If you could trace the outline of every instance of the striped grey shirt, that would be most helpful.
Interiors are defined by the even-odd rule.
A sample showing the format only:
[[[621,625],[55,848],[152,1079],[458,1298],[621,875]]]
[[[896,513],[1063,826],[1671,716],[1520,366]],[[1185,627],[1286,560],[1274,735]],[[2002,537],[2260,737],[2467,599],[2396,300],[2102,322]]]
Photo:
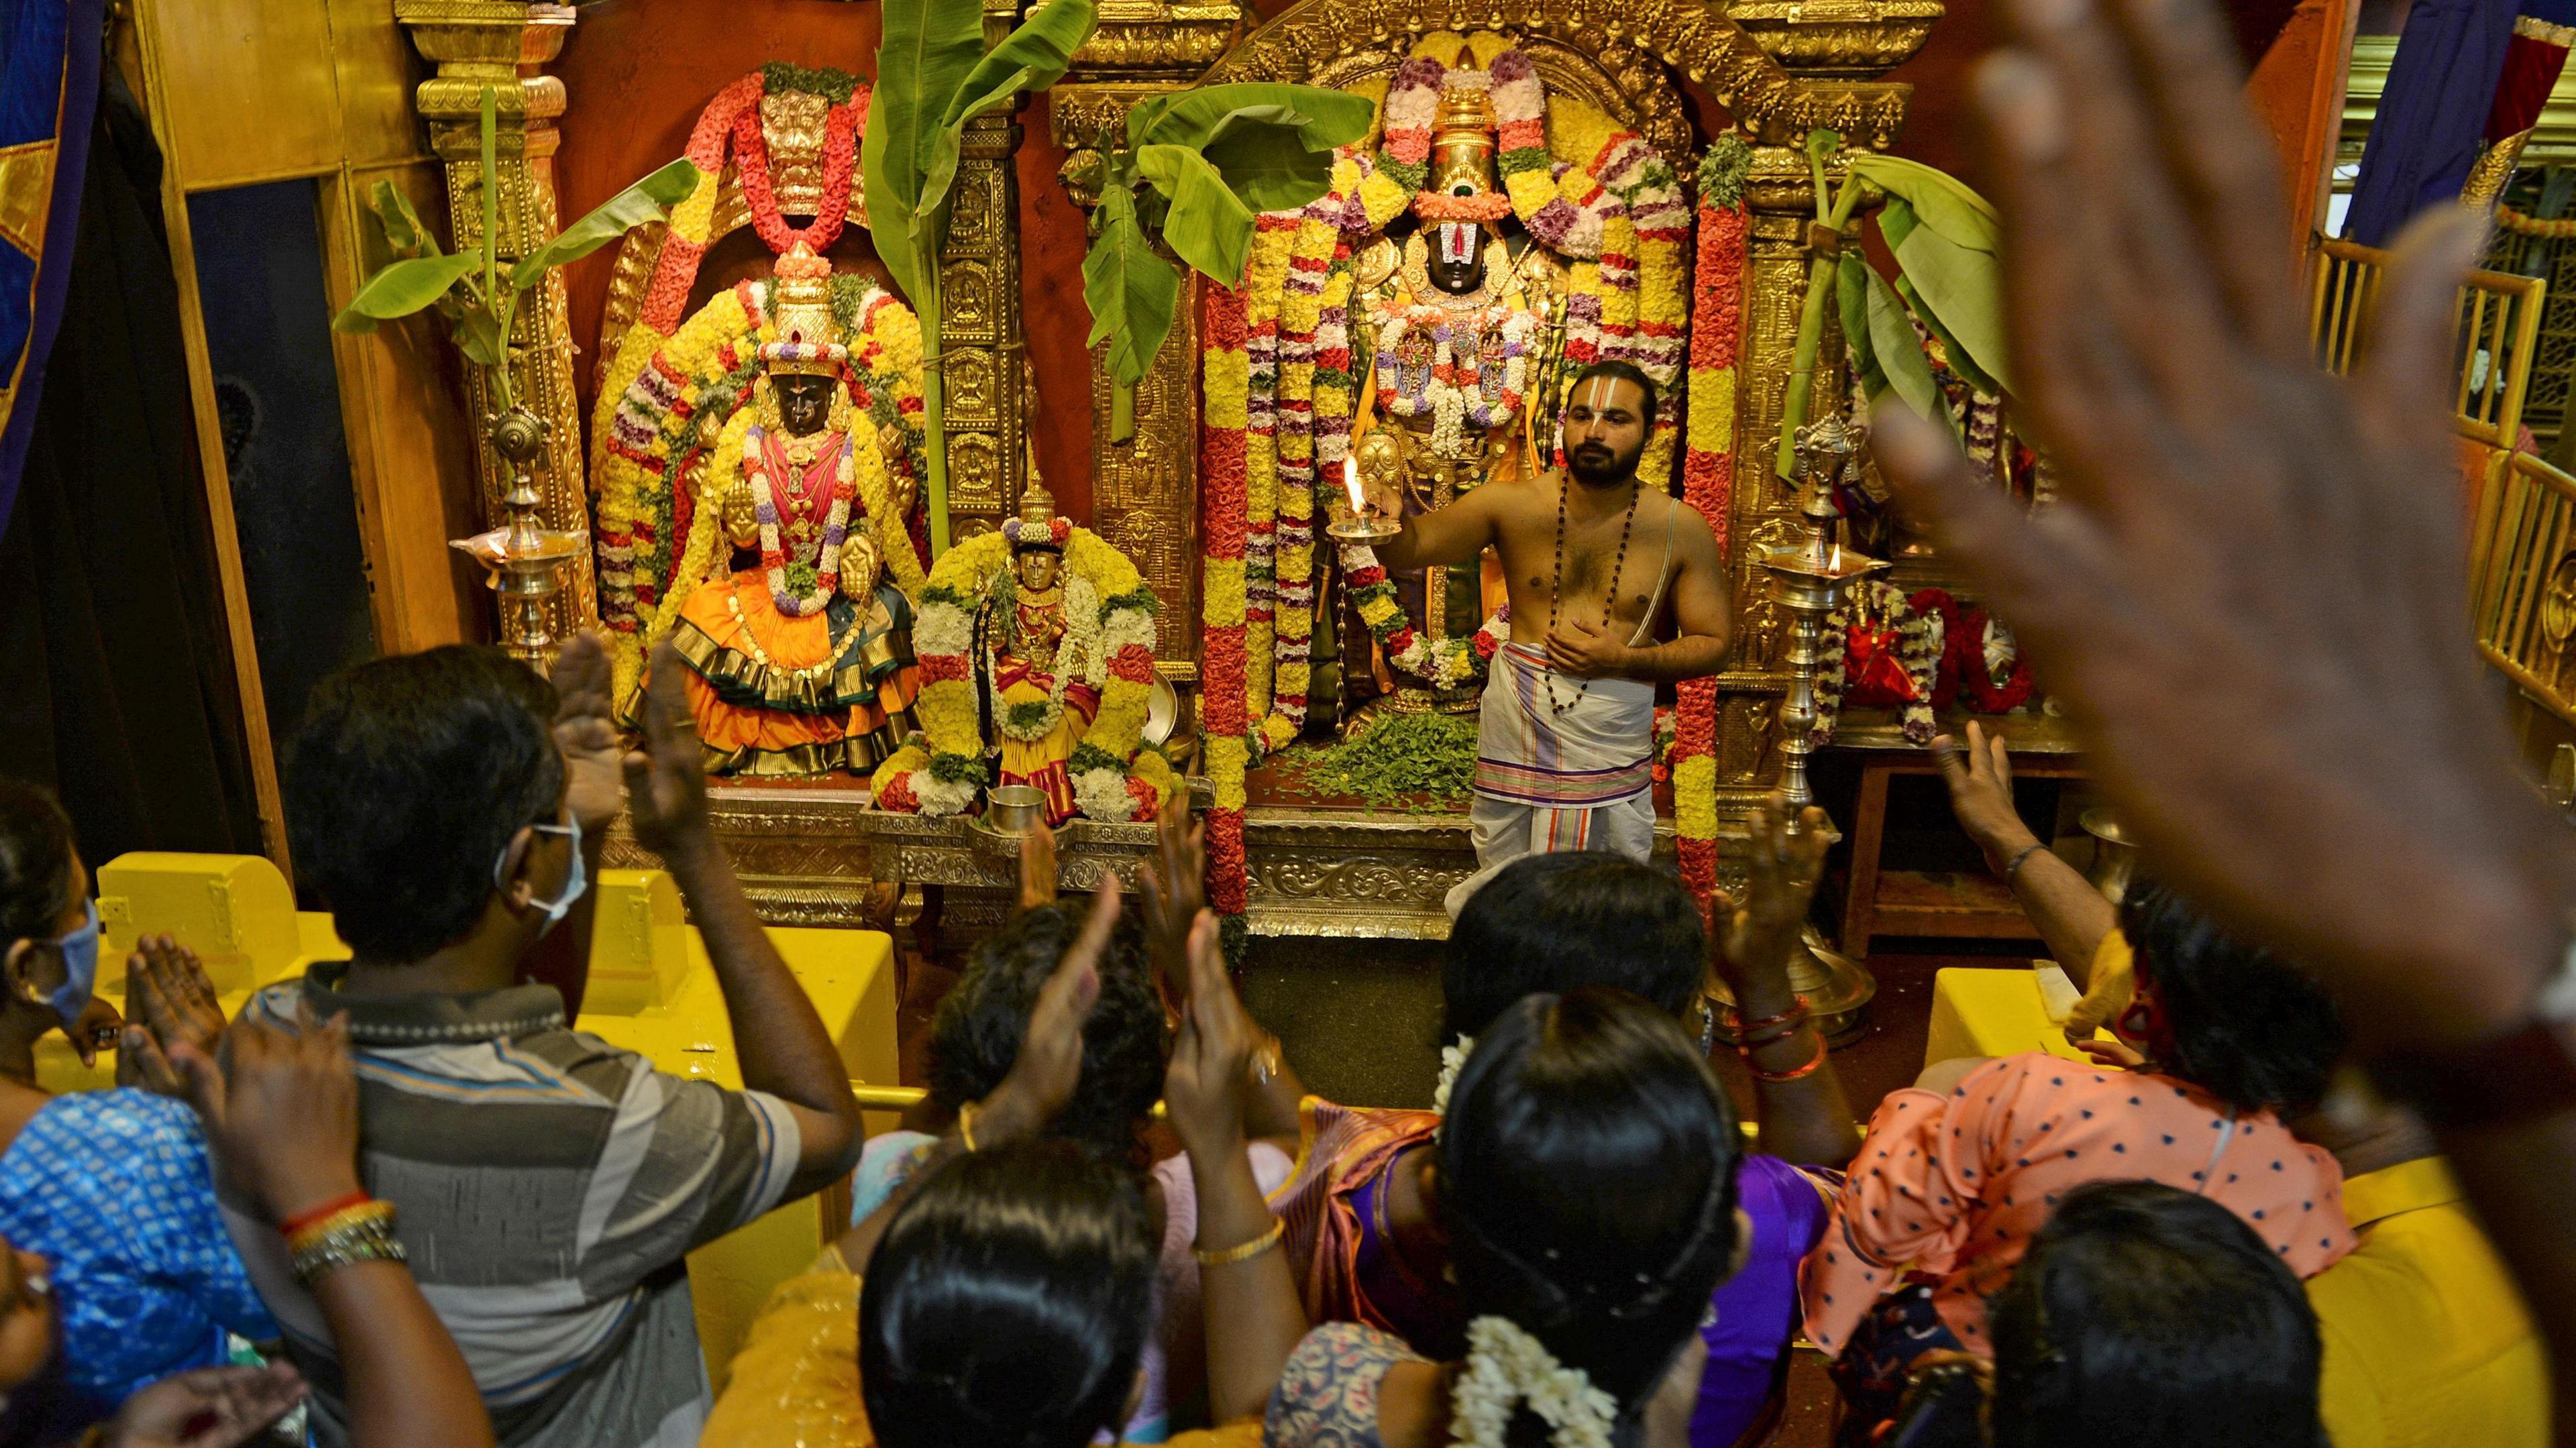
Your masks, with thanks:
[[[658,1073],[646,1059],[567,1027],[557,991],[533,984],[475,995],[347,996],[335,990],[345,962],[259,992],[244,1013],[291,1024],[299,998],[321,1019],[346,1011],[359,1080],[362,1178],[369,1192],[399,1208],[396,1228],[425,1296],[456,1340],[507,1448],[693,1448],[710,1403],[683,1255],[778,1206],[801,1153],[792,1113],[775,1097]],[[347,1442],[342,1385],[320,1310],[294,1281],[280,1235],[227,1191],[226,1220],[313,1393],[314,1439],[327,1448]]]

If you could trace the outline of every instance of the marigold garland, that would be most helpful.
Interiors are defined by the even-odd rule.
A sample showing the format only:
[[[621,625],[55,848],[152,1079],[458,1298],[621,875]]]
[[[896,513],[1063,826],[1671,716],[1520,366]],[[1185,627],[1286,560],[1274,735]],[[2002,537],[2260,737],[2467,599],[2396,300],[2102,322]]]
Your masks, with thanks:
[[[1740,137],[1722,137],[1703,160],[1698,177],[1699,202],[1682,497],[1708,521],[1723,559],[1729,549],[1733,461],[1737,422],[1736,371],[1739,359],[1749,216],[1741,200],[1741,181],[1752,155]],[[1676,684],[1673,746],[1667,758],[1672,782],[1679,870],[1706,915],[1716,887],[1717,842],[1716,775],[1717,680],[1701,677]]]
[[[1202,598],[1202,729],[1215,797],[1207,821],[1209,903],[1223,916],[1240,916],[1245,909],[1247,885],[1242,841],[1248,761],[1245,635],[1247,603],[1244,571],[1249,370],[1245,298],[1240,290],[1204,284],[1203,422],[1201,468],[1202,536],[1205,553]]]
[[[1138,752],[1153,672],[1155,596],[1129,559],[1086,528],[1073,527],[1068,534],[1063,563],[1067,609],[1086,602],[1089,620],[1066,619],[1068,636],[1097,635],[1081,665],[1085,681],[1101,689],[1100,710],[1067,760],[1078,806],[1087,817],[1113,822],[1151,817],[1178,783],[1158,752]],[[1012,559],[1010,542],[998,530],[957,545],[937,561],[919,592],[913,640],[923,685],[914,706],[928,751],[904,750],[881,765],[870,786],[881,807],[901,809],[905,800],[926,816],[963,813],[987,779],[972,661],[974,609]]]

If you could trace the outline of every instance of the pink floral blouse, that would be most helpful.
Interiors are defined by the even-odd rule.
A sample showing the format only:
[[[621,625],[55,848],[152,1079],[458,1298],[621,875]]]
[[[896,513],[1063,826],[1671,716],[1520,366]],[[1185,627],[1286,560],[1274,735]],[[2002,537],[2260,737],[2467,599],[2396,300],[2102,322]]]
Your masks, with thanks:
[[[1934,1280],[1934,1307],[1970,1351],[1987,1353],[1984,1300],[2002,1287],[2063,1192],[2094,1180],[2153,1180],[2203,1194],[2238,1214],[2304,1280],[2349,1252],[2356,1243],[2341,1210],[2341,1169],[2327,1151],[2298,1142],[2272,1113],[2241,1113],[2191,1083],[2161,1075],[2102,1068],[2036,1052],[1993,1060],[1975,1071],[1948,1097],[1911,1087],[1889,1094],[1875,1115],[1818,1247],[1800,1274],[1806,1332],[1828,1356],[1838,1355],[1875,1302],[1911,1272]]]

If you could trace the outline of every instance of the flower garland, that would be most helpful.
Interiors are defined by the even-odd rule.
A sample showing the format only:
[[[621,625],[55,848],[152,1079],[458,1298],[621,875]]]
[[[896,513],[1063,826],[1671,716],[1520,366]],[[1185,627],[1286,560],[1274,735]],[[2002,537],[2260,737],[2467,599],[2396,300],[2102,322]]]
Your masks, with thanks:
[[[1078,578],[1063,587],[1060,611],[1064,627],[1051,668],[1052,685],[1045,703],[1034,706],[1016,704],[998,711],[994,725],[1006,736],[1026,743],[1048,738],[1063,721],[1063,701],[1073,679],[1079,676],[1096,685],[1100,671],[1098,597],[1089,584]],[[1014,576],[1008,568],[996,570],[988,586],[987,605],[1014,607]],[[995,665],[988,645],[987,668]]]
[[[1015,548],[1026,538],[1033,537],[1037,530],[1025,520],[1015,517],[1003,521],[1000,530],[1006,541]],[[1060,551],[1065,547],[1070,535],[1072,525],[1068,518],[1059,516],[1049,520],[1043,527],[1049,543]]]
[[[1443,690],[1476,683],[1494,649],[1492,632],[1497,621],[1508,623],[1508,608],[1491,618],[1478,634],[1465,639],[1448,638],[1435,650],[1424,632],[1415,628],[1398,601],[1395,586],[1369,545],[1343,542],[1338,549],[1349,598],[1391,666],[1425,679]],[[1479,639],[1488,641],[1483,649],[1476,647]]]
[[[1073,527],[1065,549],[1067,645],[1088,654],[1083,676],[1101,687],[1101,709],[1067,760],[1079,809],[1089,818],[1113,822],[1150,818],[1179,783],[1159,752],[1138,750],[1152,680],[1155,597],[1130,561],[1087,529]],[[914,704],[927,747],[909,746],[887,760],[870,780],[878,807],[937,816],[963,813],[987,779],[972,662],[974,610],[1012,559],[1009,543],[998,530],[958,544],[937,562],[919,593],[913,640],[923,686]],[[1059,686],[1072,672],[1059,650]]]
[[[1202,727],[1215,797],[1206,824],[1208,899],[1222,916],[1241,917],[1247,897],[1243,831],[1248,760],[1245,639],[1247,611],[1245,565],[1249,367],[1245,299],[1240,289],[1204,286],[1203,419],[1201,446],[1202,536],[1205,553],[1202,595]]]
[[[1410,198],[1428,184],[1428,166],[1433,127],[1448,67],[1417,45],[1415,53],[1400,64],[1382,105],[1383,142],[1378,161],[1379,171]]]
[[[1858,706],[1897,708],[1904,738],[1918,745],[1928,743],[1935,733],[1934,697],[1945,641],[1941,615],[1918,609],[1902,590],[1883,580],[1870,580],[1856,604],[1849,599],[1826,617],[1826,637],[1844,642],[1841,648],[1828,648],[1814,685],[1817,720],[1810,737],[1813,747],[1829,745],[1847,696]],[[1857,672],[1859,685],[1849,684]]]
[[[1441,1069],[1436,1081],[1432,1111],[1436,1115],[1444,1116],[1457,1079],[1475,1046],[1475,1037],[1463,1034],[1456,1042],[1442,1047],[1440,1055]]]
[[[1698,176],[1698,231],[1683,478],[1683,499],[1709,522],[1722,558],[1729,556],[1733,459],[1737,422],[1737,381],[1749,217],[1741,198],[1742,183],[1751,161],[1750,148],[1738,136],[1722,137],[1704,158]],[[1716,783],[1717,680],[1705,677],[1677,683],[1673,746],[1668,757],[1673,790],[1677,855],[1681,876],[1707,916],[1716,886],[1717,836]]]
[[[1281,318],[1297,216],[1274,212],[1260,217],[1245,282],[1249,380],[1246,455],[1247,718],[1266,715],[1273,690],[1276,522],[1280,491],[1279,461]]]
[[[1911,602],[1918,611],[1938,615],[1943,625],[1944,645],[1933,700],[1935,710],[1945,710],[1963,696],[1969,712],[1988,715],[2008,713],[2027,705],[2035,693],[2035,678],[2008,627],[1981,605],[1962,606],[1947,590],[1928,588],[1913,594]]]
[[[602,394],[595,429],[593,474],[599,493],[602,620],[610,632],[616,698],[624,705],[634,697],[647,648],[671,630],[684,597],[716,563],[720,532],[696,505],[713,458],[731,467],[741,456],[742,434],[733,423],[748,424],[762,371],[758,354],[776,335],[766,312],[769,283],[748,281],[718,295],[649,355],[618,395]],[[831,301],[850,353],[846,398],[868,421],[848,428],[858,500],[880,545],[888,576],[907,594],[918,590],[924,577],[918,545],[893,505],[897,477],[918,481],[926,468],[918,322],[908,308],[863,277],[836,277]],[[899,437],[902,447],[889,455],[882,441]]]
[[[1496,306],[1468,312],[1416,305],[1391,312],[1380,325],[1377,352],[1378,394],[1386,410],[1398,417],[1430,416],[1435,420],[1430,445],[1442,457],[1466,456],[1469,424],[1482,433],[1507,426],[1520,412],[1527,383],[1528,352],[1537,327],[1532,312]],[[1432,352],[1427,358],[1408,359],[1407,334],[1428,333]],[[1500,349],[1500,377],[1494,376],[1494,347]],[[1461,359],[1460,339],[1469,341],[1466,359]]]
[[[1504,1448],[1516,1409],[1523,1405],[1549,1425],[1553,1448],[1609,1448],[1618,1413],[1618,1401],[1593,1384],[1581,1369],[1563,1366],[1538,1339],[1506,1317],[1485,1314],[1469,1323],[1467,1362],[1452,1393],[1452,1440],[1462,1448]]]
[[[1472,195],[1452,195],[1425,191],[1414,197],[1411,208],[1415,215],[1427,224],[1462,222],[1489,224],[1513,213],[1509,197],[1499,193],[1485,192]]]
[[[862,131],[871,93],[859,89],[848,99],[830,106],[826,114],[823,150],[823,187],[816,215],[805,228],[790,227],[780,210],[772,186],[767,143],[758,107],[745,108],[736,118],[733,139],[741,191],[756,231],[773,252],[784,255],[799,241],[819,255],[838,240],[846,220],[858,164],[857,138]]]
[[[757,424],[746,429],[740,455],[742,470],[751,486],[763,565],[776,607],[784,617],[803,618],[822,611],[839,588],[840,564],[855,484],[855,444],[846,433],[837,457],[818,562],[811,567],[788,562],[780,534],[780,487],[772,475],[768,429]]]

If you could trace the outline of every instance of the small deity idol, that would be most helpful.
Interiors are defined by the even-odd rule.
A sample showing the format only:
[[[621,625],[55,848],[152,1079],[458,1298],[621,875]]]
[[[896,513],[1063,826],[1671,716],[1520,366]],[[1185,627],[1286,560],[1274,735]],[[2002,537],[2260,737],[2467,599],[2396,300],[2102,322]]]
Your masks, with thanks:
[[[976,619],[977,663],[989,726],[984,737],[998,742],[998,783],[1032,785],[1045,792],[1049,825],[1060,826],[1077,811],[1067,760],[1099,712],[1102,661],[1098,655],[1098,600],[1085,585],[1066,586],[1062,570],[1063,551],[1071,530],[1069,520],[1059,517],[1047,489],[1033,482],[1025,493],[1020,514],[1002,527],[1012,551],[1012,566],[995,572]]]
[[[774,340],[760,349],[764,374],[755,385],[756,421],[743,431],[739,453],[714,464],[735,469],[716,501],[726,543],[757,558],[738,570],[708,578],[685,599],[672,640],[689,669],[688,693],[711,773],[783,776],[870,771],[898,747],[911,726],[907,710],[918,688],[908,601],[883,577],[882,556],[856,482],[857,450],[847,378],[847,350],[837,339],[828,295],[829,263],[793,252],[778,264]]]

